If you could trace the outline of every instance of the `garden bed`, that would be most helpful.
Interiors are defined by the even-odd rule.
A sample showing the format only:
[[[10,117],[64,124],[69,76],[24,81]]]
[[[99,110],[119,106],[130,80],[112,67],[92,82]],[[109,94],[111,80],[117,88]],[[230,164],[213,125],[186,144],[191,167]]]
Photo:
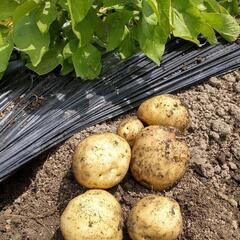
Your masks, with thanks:
[[[240,179],[240,70],[218,78],[212,78],[206,83],[178,93],[179,98],[189,107],[192,120],[190,129],[180,138],[184,138],[190,146],[191,152],[190,167],[182,180],[170,190],[160,193],[168,196],[172,196],[181,204],[184,220],[184,231],[181,239],[196,240],[208,239],[215,240],[223,239],[232,240],[240,239],[240,230],[239,225],[240,191],[239,187]],[[121,117],[89,128],[80,132],[55,149],[29,164],[0,185],[0,240],[22,240],[26,239],[33,240],[39,239],[44,240],[55,239],[62,239],[59,228],[59,218],[70,199],[85,191],[75,180],[71,171],[71,158],[76,145],[80,140],[93,133],[109,131],[115,132],[120,120],[126,116]],[[126,218],[129,210],[137,200],[146,195],[153,193],[137,183],[129,174],[118,186],[110,190],[121,204]],[[127,234],[123,239],[128,239]]]

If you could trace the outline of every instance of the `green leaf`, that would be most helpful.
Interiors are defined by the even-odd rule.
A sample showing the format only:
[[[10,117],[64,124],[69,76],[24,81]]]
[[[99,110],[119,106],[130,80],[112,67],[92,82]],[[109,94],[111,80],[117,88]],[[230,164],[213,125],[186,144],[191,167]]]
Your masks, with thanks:
[[[108,42],[107,47],[107,51],[111,51],[118,47],[119,45],[122,41],[124,36],[124,32],[125,24],[123,22],[116,20],[114,21],[113,21],[111,25],[108,33],[108,37],[107,42]],[[116,24],[114,27],[114,23]]]
[[[205,37],[210,44],[217,44],[218,42],[218,41],[215,34],[214,30],[207,24],[201,24],[199,27],[199,29],[203,35],[204,37],[205,35]]]
[[[84,19],[91,7],[93,2],[93,0],[83,0],[85,1],[79,0],[67,0],[69,7],[72,20],[76,23],[78,23],[82,21]]]
[[[94,27],[94,36],[99,43],[101,44],[98,44],[102,47],[106,47],[107,37],[108,33],[107,30],[106,22],[101,20],[97,15],[97,13],[95,12],[92,17],[92,23]]]
[[[240,27],[236,21],[217,1],[213,0],[206,0],[202,2],[207,6],[206,10],[200,11],[195,5],[191,4],[191,1],[181,0],[173,0],[173,32],[174,36],[189,40],[199,45],[200,45],[198,38],[199,34],[203,34],[211,44],[218,43],[213,29],[220,33],[227,41],[232,41],[236,40],[240,33]]]
[[[46,33],[49,29],[50,26],[55,19],[56,19],[57,15],[57,11],[54,2],[51,0],[47,0],[49,1],[45,1],[43,7],[42,7],[38,10],[36,18],[37,22],[37,25],[39,29],[42,33]]]
[[[0,61],[1,71],[5,69],[14,44],[31,62],[27,66],[39,74],[44,74],[50,71],[60,64],[62,65],[61,73],[66,74],[73,70],[73,65],[78,76],[87,79],[93,79],[101,72],[101,54],[99,50],[108,51],[117,50],[122,59],[128,57],[140,49],[150,58],[158,64],[164,52],[167,40],[173,35],[194,42],[200,46],[199,37],[203,35],[209,43],[213,44],[217,43],[216,32],[220,34],[228,41],[233,41],[238,38],[240,31],[236,18],[230,16],[239,14],[238,0],[94,0],[0,0]],[[7,38],[12,34],[13,41]]]
[[[7,38],[3,39],[1,33],[0,34],[0,66],[0,73],[3,73],[6,69],[7,68],[9,59],[13,49],[13,43],[11,35],[10,34]]]
[[[82,46],[83,46],[90,43],[92,41],[94,30],[95,32],[96,23],[96,21],[95,23],[97,17],[96,14],[93,9],[90,9],[87,15],[81,22],[77,24],[75,28],[78,33],[80,33],[80,39],[79,37],[80,42],[79,45]]]
[[[203,13],[204,20],[205,19],[208,23],[208,24],[223,36],[226,40],[231,42],[236,40],[240,34],[240,26],[232,16],[227,14],[211,13]]]
[[[15,10],[19,5],[17,2],[18,1],[12,0],[0,0],[0,20],[7,19],[8,17],[12,17]]]
[[[67,43],[63,49],[63,57],[66,59],[72,56],[72,51],[70,47],[70,43]]]
[[[74,32],[79,39],[81,39],[81,35],[77,29],[76,28],[77,24],[81,22],[86,16],[88,13],[88,12],[92,6],[92,4],[94,0],[86,0],[82,1],[78,0],[67,0],[69,8],[71,18],[72,22],[72,27]]]
[[[50,41],[50,37],[48,33],[42,33],[38,28],[36,23],[35,12],[32,10],[29,14],[25,15],[20,18],[18,18],[18,22],[14,23],[13,34],[14,43],[15,43],[17,48],[18,48],[22,51],[28,54],[30,58],[33,65],[33,66],[37,66],[40,63],[43,56],[48,50],[49,45]]]
[[[111,51],[118,47],[123,40],[125,36],[125,26],[129,21],[132,16],[132,12],[128,11],[120,11],[109,15],[106,20],[106,23],[108,28],[107,47],[107,51]]]
[[[119,47],[118,51],[120,55],[121,58],[124,59],[129,57],[135,53],[136,51],[135,41],[133,37],[131,32],[129,31],[128,31],[125,38]]]
[[[157,8],[157,6],[154,10],[153,7],[148,3],[152,1],[143,0],[142,5],[142,11],[144,20],[148,23],[153,25],[157,25],[159,21],[159,16]]]
[[[73,52],[72,59],[73,63],[76,73],[77,76],[82,78],[91,80],[94,79],[100,74],[101,70],[101,53],[92,45],[90,44],[83,47],[79,48]]]
[[[226,13],[227,15],[228,11],[225,8],[220,5],[216,0],[204,0],[203,2],[204,4],[207,8],[207,12],[211,12]]]
[[[167,39],[164,32],[159,26],[160,25],[151,25],[144,20],[143,18],[141,22],[141,23],[138,27],[137,39],[139,43],[141,50],[151,59],[155,62],[155,63],[160,64],[160,60],[165,50],[165,46]]]
[[[133,7],[137,8],[135,7],[140,7],[141,5],[142,0],[104,0],[102,1],[103,3],[103,7],[110,7],[108,8],[118,6],[122,5],[121,6],[129,7],[129,6]]]
[[[223,0],[219,1],[220,4],[226,9],[227,9],[230,14],[237,16],[239,13],[239,4],[238,0]]]
[[[20,19],[24,16],[29,14],[31,10],[34,10],[32,9],[37,8],[37,6],[36,2],[32,0],[29,0],[25,2],[17,7],[14,12],[13,19],[14,24],[16,24],[19,20]]]
[[[173,34],[175,37],[179,37],[186,40],[191,41],[195,43],[200,46],[202,46],[201,45],[198,39],[199,35],[202,34],[205,36],[210,43],[217,43],[217,40],[215,34],[213,30],[207,22],[203,19],[202,14],[197,7],[193,6],[190,1],[180,0],[175,0],[173,1],[172,16],[172,20]]]
[[[74,69],[72,59],[73,52],[76,52],[78,48],[78,41],[77,39],[73,39],[64,46],[62,54],[63,57],[61,63],[62,66],[61,71],[61,75],[65,75],[73,71]]]
[[[66,75],[69,74],[69,73],[74,71],[74,67],[72,61],[70,61],[71,58],[67,59],[66,59],[62,62],[62,66],[60,74],[62,75]]]
[[[152,10],[155,14],[157,17],[158,21],[160,21],[160,18],[158,8],[158,1],[156,0],[143,0],[143,14],[148,17],[146,18],[148,19],[151,17],[149,16],[153,14],[152,13],[149,8],[148,6],[150,6]]]
[[[61,7],[63,10],[69,11],[68,2],[65,0],[58,0],[57,2]]]
[[[1,32],[2,36],[4,36],[8,35],[9,31],[10,31],[8,27],[5,26],[0,24],[0,34]]]
[[[159,24],[164,31],[165,29],[165,34],[168,35],[170,34],[171,28],[171,8],[172,10],[171,0],[158,0],[158,10],[159,20]]]
[[[40,75],[43,75],[48,73],[55,69],[61,62],[62,56],[59,52],[60,51],[54,50],[48,50],[50,51],[46,52],[42,58],[41,62],[36,66],[34,66],[30,63],[29,62],[26,66],[33,71]]]
[[[118,5],[123,5],[129,1],[127,0],[103,0],[103,6],[106,7],[112,7]]]
[[[162,1],[158,3],[157,1],[143,1],[143,18],[138,26],[137,37],[141,50],[151,59],[156,63],[160,65],[160,60],[165,50],[165,45],[170,34],[170,1]],[[147,5],[151,6],[150,10]]]
[[[185,6],[183,5],[184,1],[182,1],[178,2],[178,0],[174,0],[176,1],[173,1],[172,18],[173,34],[175,37],[179,37],[193,42],[197,44],[197,45],[201,45],[198,39],[199,31],[198,26],[200,21],[199,17],[192,13],[195,9],[189,4],[189,0],[185,2]],[[191,8],[191,10],[190,14],[186,13],[186,7],[190,12],[189,8]]]

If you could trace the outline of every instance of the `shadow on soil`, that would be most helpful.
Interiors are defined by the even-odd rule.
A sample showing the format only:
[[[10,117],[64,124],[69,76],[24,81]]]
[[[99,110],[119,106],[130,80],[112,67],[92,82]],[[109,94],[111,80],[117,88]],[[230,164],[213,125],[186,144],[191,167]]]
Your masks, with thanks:
[[[4,181],[0,183],[0,211],[7,205],[11,205],[15,200],[29,188],[29,186],[35,178],[38,170],[44,163],[45,158],[46,160],[47,153],[46,153],[41,156],[41,157],[34,159],[31,163],[24,166]]]

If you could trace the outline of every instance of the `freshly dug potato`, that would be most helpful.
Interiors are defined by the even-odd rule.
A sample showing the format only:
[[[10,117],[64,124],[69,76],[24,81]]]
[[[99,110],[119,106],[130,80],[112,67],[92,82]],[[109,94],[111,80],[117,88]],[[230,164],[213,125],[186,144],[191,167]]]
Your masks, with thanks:
[[[162,95],[154,97],[153,97],[143,102],[140,106],[137,113],[138,118],[149,125],[159,125],[171,127],[174,127],[180,130],[183,130],[189,126],[190,119],[188,111],[185,106],[183,106],[180,100],[174,96],[170,95]]]
[[[188,146],[184,143],[177,140],[176,139],[174,134],[167,131],[156,126],[150,126],[142,131],[137,137],[135,141],[134,145],[132,149],[132,158],[131,162],[130,167],[133,177],[143,185],[151,189],[162,190],[170,187],[182,177],[185,173],[190,156]]]
[[[129,234],[132,240],[142,240],[146,239],[157,240],[175,240],[181,234],[183,222],[179,205],[176,201],[170,198],[156,195],[152,195],[144,198],[137,203],[133,208],[130,213],[127,224]]]
[[[122,212],[121,207],[117,200],[111,194],[106,191],[102,190],[89,190],[83,194],[71,200],[64,211],[61,217],[60,224],[60,228],[62,233],[65,240],[110,240],[114,239],[119,240],[123,239],[122,234]]]
[[[176,136],[174,132],[171,132],[160,126],[154,125],[153,125],[145,128],[136,136],[135,141],[140,138],[145,137],[147,137],[150,141],[154,142],[156,141],[165,140],[169,139],[176,140]]]
[[[143,123],[136,117],[129,117],[131,118],[124,119],[120,124],[117,130],[117,134],[122,137],[127,141],[128,141],[129,145],[132,146],[134,142],[137,135],[144,127]]]
[[[102,133],[93,135],[83,140],[77,147],[74,154],[73,159],[73,171],[74,175],[79,183],[84,186],[88,188],[100,188],[104,189],[113,187],[117,184],[123,179],[127,172],[129,167],[131,156],[131,150],[129,145],[126,140],[115,134],[111,133]]]

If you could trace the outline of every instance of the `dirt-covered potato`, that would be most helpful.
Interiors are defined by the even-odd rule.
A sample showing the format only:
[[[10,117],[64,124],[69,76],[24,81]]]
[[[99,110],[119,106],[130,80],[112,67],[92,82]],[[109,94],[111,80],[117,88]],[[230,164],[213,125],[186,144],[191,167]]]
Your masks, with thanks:
[[[62,233],[65,240],[119,240],[123,239],[122,234],[122,212],[121,207],[117,200],[111,194],[104,190],[89,190],[83,194],[71,200],[64,211],[61,217],[60,224],[60,228]]]
[[[137,113],[138,118],[149,125],[159,125],[177,128],[178,129],[183,130],[189,126],[190,120],[189,114],[187,109],[183,105],[179,99],[172,95],[165,94],[167,95],[162,95],[154,97],[151,98],[143,102],[140,106]]]
[[[170,198],[156,195],[152,195],[144,198],[137,203],[130,212],[127,224],[129,234],[132,240],[145,240],[149,239],[154,240],[175,240],[181,234],[183,222],[181,213],[179,205],[176,201]]]
[[[143,129],[142,130],[136,137],[135,140],[143,137],[147,137],[149,140],[153,142],[163,140],[169,139],[176,140],[176,136],[174,132],[169,132],[171,131],[166,130],[166,128],[159,126],[155,125],[151,125],[153,126],[149,126]]]
[[[190,155],[188,146],[184,143],[176,140],[174,133],[171,133],[157,126],[151,126],[144,129],[137,137],[135,141],[134,145],[132,149],[132,157],[130,167],[133,177],[143,185],[151,189],[162,190],[170,187],[181,178],[184,174],[186,170]]]
[[[129,167],[131,156],[131,150],[129,145],[126,140],[119,136],[115,134],[111,133],[104,133],[100,134],[96,134],[89,137],[80,142],[75,151],[73,158],[73,172],[75,177],[80,184],[88,188],[100,188],[104,189],[113,187],[117,184],[123,179],[127,172]]]
[[[143,123],[136,117],[130,117],[128,118],[123,120],[120,124],[117,130],[117,134],[122,137],[126,140],[127,140],[130,145],[131,146],[132,146],[134,142],[137,135],[144,127]]]

